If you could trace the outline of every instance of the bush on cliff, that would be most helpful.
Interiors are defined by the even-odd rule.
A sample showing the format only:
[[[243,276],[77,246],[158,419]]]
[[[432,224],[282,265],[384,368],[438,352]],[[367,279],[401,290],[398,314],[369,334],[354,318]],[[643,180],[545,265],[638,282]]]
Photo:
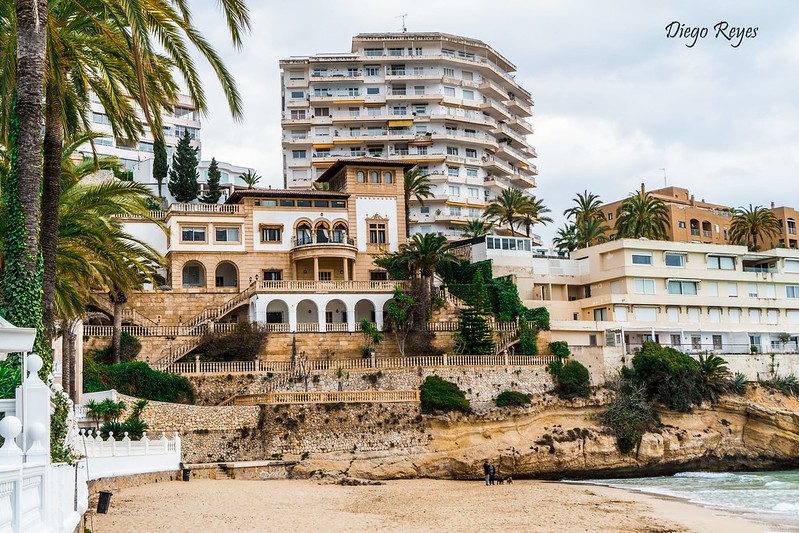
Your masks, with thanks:
[[[497,407],[515,406],[522,407],[530,404],[531,400],[529,395],[515,391],[505,391],[500,393],[495,400]]]
[[[420,388],[421,411],[428,414],[437,411],[453,411],[470,412],[471,408],[468,400],[466,399],[465,394],[456,384],[442,379],[436,376],[428,376],[422,384]]]
[[[555,366],[550,366],[550,370],[556,383],[555,390],[559,397],[565,399],[571,399],[577,397],[587,398],[590,394],[590,375],[588,369],[583,365],[577,361],[571,360],[559,367]]]
[[[142,344],[138,339],[127,332],[123,331],[120,338],[120,360],[122,363],[135,360],[142,348]],[[95,360],[102,364],[107,365],[112,364],[113,360],[112,355],[112,347],[109,343],[108,347],[96,350],[94,356]]]
[[[183,376],[154,370],[144,362],[130,362],[107,366],[98,364],[88,353],[84,359],[84,392],[97,392],[105,390],[114,389],[123,394],[149,400],[176,403],[195,403],[195,392],[190,382]]]
[[[631,386],[623,381],[616,397],[607,410],[600,416],[600,420],[616,437],[619,448],[622,453],[628,453],[636,449],[640,443],[642,437],[645,432],[654,430],[659,424],[657,417],[646,400],[644,388]]]

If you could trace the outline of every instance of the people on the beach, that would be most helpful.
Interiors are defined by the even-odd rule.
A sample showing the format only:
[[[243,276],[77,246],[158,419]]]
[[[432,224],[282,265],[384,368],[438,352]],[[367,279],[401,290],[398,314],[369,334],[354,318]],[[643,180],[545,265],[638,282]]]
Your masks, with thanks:
[[[490,485],[494,485],[495,481],[496,469],[493,463],[489,464],[489,477]]]
[[[490,465],[488,461],[485,461],[483,466],[485,478],[485,483],[487,487],[490,483]]]

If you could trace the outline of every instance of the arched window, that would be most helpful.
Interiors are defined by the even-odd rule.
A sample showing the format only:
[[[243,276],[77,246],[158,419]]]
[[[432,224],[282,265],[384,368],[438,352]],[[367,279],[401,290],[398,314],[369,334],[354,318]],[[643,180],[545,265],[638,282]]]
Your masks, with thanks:
[[[297,245],[309,244],[312,242],[311,235],[311,225],[303,221],[297,228],[296,233],[296,241]]]
[[[190,261],[183,266],[182,273],[182,287],[205,287],[205,271],[202,265],[198,262],[194,261]]]
[[[357,174],[357,182],[360,183],[365,183],[366,181],[366,176],[364,171],[358,171]]]
[[[330,235],[329,228],[326,222],[319,222],[316,226],[315,232],[316,236],[316,243],[326,243],[330,241]]]
[[[338,243],[345,243],[346,235],[346,226],[342,223],[336,223],[334,227],[333,234],[333,242]]]
[[[371,171],[370,174],[370,179],[373,184],[379,183],[379,173],[376,171]]]
[[[385,171],[387,172],[384,172],[384,183],[389,184],[393,183],[393,173],[389,171]]]
[[[218,264],[215,273],[215,287],[238,287],[238,271],[235,265],[228,261],[223,261]]]

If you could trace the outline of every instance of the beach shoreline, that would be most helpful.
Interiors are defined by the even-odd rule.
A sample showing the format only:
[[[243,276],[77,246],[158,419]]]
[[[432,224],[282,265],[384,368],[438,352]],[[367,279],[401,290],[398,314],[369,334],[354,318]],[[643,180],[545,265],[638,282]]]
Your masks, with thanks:
[[[379,486],[342,486],[310,480],[245,481],[241,480],[193,480],[188,483],[175,481],[128,488],[115,492],[108,515],[87,514],[87,527],[95,533],[153,530],[184,531],[309,531],[322,529],[329,531],[471,531],[476,529],[493,531],[604,532],[707,532],[734,533],[775,531],[770,525],[673,498],[664,498],[652,494],[595,484],[518,480],[514,484],[487,487],[480,482],[416,479],[389,481]]]

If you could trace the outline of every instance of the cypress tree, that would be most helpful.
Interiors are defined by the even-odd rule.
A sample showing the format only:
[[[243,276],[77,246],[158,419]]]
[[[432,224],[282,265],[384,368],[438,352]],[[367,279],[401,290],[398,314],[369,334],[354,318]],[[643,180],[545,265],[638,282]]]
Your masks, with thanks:
[[[521,355],[538,355],[537,338],[537,331],[531,327],[525,317],[521,316],[519,319],[518,334],[519,332],[519,350]]]
[[[207,186],[208,188],[206,193],[202,196],[200,201],[204,203],[209,203],[213,204],[218,202],[222,195],[222,192],[220,186],[220,180],[221,174],[218,168],[218,165],[214,157],[212,159],[208,169]]]
[[[169,191],[177,202],[190,202],[196,199],[200,192],[200,186],[198,180],[199,176],[197,171],[198,161],[198,149],[191,146],[188,132],[184,130],[184,134],[179,141],[173,159],[171,168],[169,172],[169,180],[168,185]]]
[[[471,355],[485,355],[493,353],[494,347],[492,332],[487,320],[478,311],[473,308],[461,309],[458,329],[454,334],[455,341],[457,350],[461,353]]]
[[[476,269],[471,286],[470,305],[478,312],[486,314],[492,312],[490,296],[481,269]]]
[[[153,146],[154,152],[153,171],[152,169],[153,177],[157,182],[158,186],[158,196],[162,198],[162,189],[163,181],[166,177],[168,173],[167,151],[163,138],[156,138]]]

